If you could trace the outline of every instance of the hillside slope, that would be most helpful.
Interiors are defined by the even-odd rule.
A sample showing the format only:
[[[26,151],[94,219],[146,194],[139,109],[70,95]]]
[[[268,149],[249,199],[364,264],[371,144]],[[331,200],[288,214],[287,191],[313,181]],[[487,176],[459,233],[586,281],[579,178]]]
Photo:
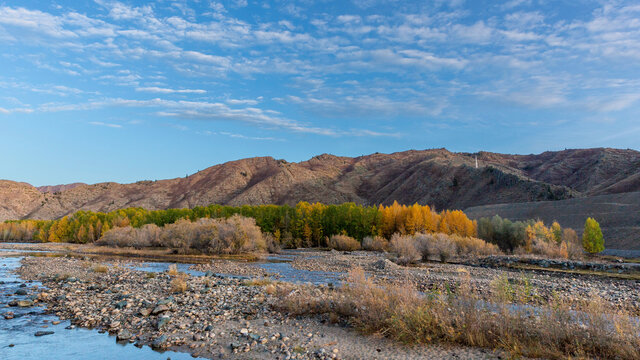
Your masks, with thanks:
[[[188,177],[156,181],[142,181],[130,184],[104,183],[90,185],[78,184],[71,186],[42,187],[43,192],[27,184],[0,180],[0,220],[26,218],[48,219],[61,217],[79,210],[106,211],[137,206],[152,209],[191,207],[213,203],[234,205],[251,204],[294,204],[300,201],[338,203],[350,201],[365,205],[388,204],[393,202],[430,204],[438,209],[449,208],[463,209],[467,207],[490,204],[570,199],[597,194],[606,194],[640,190],[640,153],[632,150],[602,149],[569,150],[557,152],[547,152],[537,155],[510,155],[482,152],[477,154],[453,153],[444,149],[420,150],[388,154],[374,154],[353,158],[323,154],[299,163],[291,163],[269,157],[259,157],[239,160],[213,166]],[[477,155],[479,167],[474,166]]]

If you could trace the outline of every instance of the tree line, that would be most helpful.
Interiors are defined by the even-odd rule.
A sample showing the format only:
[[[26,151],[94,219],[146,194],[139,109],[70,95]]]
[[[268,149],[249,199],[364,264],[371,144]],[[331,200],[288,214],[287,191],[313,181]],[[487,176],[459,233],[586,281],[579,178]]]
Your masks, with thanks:
[[[329,205],[318,203],[299,202],[296,206],[282,205],[231,206],[219,205],[200,206],[188,209],[147,210],[143,208],[127,208],[106,213],[102,212],[80,211],[56,220],[11,220],[0,224],[0,240],[13,240],[51,242],[90,243],[97,241],[112,228],[129,226],[139,228],[147,224],[154,224],[160,227],[184,219],[194,221],[204,218],[227,218],[236,215],[253,218],[263,232],[273,234],[276,240],[286,245],[311,247],[326,246],[326,239],[332,235],[341,234],[360,240],[367,236],[381,236],[390,238],[393,233],[410,234],[425,232],[439,232],[464,236],[476,236],[476,223],[459,210],[436,212],[426,205],[401,205],[396,202],[388,206],[364,206],[353,203],[346,203],[338,205]]]
[[[430,206],[415,204],[407,206],[395,202],[391,205],[365,206],[349,203],[330,205],[318,203],[299,202],[296,206],[282,205],[229,206],[216,204],[185,209],[147,210],[143,208],[129,208],[106,212],[79,211],[56,220],[11,220],[0,224],[0,240],[84,243],[92,243],[98,240],[111,229],[127,227],[138,228],[148,224],[153,224],[159,227],[185,219],[193,222],[202,219],[230,218],[235,215],[253,218],[262,232],[272,234],[276,242],[285,247],[325,247],[331,235],[346,235],[361,241],[366,237],[380,236],[390,240],[393,234],[407,235],[437,233],[467,237],[477,237],[498,246],[502,251],[510,253],[517,251],[530,253],[549,251],[563,253],[572,251],[579,242],[573,229],[564,229],[556,222],[547,227],[540,221],[512,221],[498,217],[470,220],[462,210],[452,210],[434,211]],[[585,233],[589,238],[581,244],[587,252],[600,252],[604,247],[601,233],[596,221],[590,218]]]

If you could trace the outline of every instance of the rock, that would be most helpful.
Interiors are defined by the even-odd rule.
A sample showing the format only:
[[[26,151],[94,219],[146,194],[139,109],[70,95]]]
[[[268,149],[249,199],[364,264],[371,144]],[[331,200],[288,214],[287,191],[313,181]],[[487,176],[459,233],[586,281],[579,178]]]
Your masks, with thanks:
[[[34,336],[39,337],[43,336],[48,335],[54,334],[54,331],[37,331],[34,335]]]
[[[162,335],[157,338],[151,343],[151,347],[154,349],[162,349],[166,347],[168,338],[166,335]]]
[[[22,307],[30,307],[34,305],[33,301],[29,300],[21,300],[17,301],[17,306]]]
[[[240,334],[244,336],[247,336],[249,332],[248,329],[244,328],[243,327],[240,331]]]
[[[238,342],[233,342],[230,344],[230,348],[233,350],[240,348],[243,345]]]
[[[6,320],[9,320],[14,318],[14,313],[12,312],[8,312],[3,315]]]
[[[15,307],[19,305],[18,304],[17,301],[13,300],[11,301],[7,304],[11,307]]]
[[[115,304],[115,308],[118,309],[122,309],[126,307],[127,305],[127,301],[123,300]]]
[[[17,295],[26,295],[28,294],[27,290],[20,288],[22,289],[18,289],[15,293]]]
[[[156,305],[168,305],[174,302],[175,300],[173,296],[171,296],[167,298],[162,300],[158,301]]]
[[[152,310],[153,309],[144,308],[140,310],[139,309],[139,314],[145,317],[149,316],[151,314]]]
[[[156,328],[159,330],[160,330],[170,322],[171,318],[168,316],[162,316],[160,317],[159,317],[156,324]]]
[[[214,327],[211,325],[207,325],[209,326],[206,326],[204,330],[206,331],[210,331],[214,330]]]
[[[169,310],[169,308],[167,305],[163,304],[157,306],[152,310],[151,314],[156,315]]]
[[[124,329],[120,331],[116,337],[116,340],[119,341],[126,341],[132,338],[132,334],[126,329]]]

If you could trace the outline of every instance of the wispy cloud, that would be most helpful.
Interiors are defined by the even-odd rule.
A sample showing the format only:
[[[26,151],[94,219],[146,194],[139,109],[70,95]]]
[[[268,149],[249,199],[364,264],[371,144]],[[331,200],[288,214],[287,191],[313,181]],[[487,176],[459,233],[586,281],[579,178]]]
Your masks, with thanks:
[[[97,121],[92,121],[88,123],[96,126],[100,126],[114,128],[122,128],[122,125],[110,123],[106,123]]]
[[[207,90],[197,89],[175,89],[156,87],[138,87],[135,91],[144,92],[170,94],[176,93],[181,94],[205,94]]]

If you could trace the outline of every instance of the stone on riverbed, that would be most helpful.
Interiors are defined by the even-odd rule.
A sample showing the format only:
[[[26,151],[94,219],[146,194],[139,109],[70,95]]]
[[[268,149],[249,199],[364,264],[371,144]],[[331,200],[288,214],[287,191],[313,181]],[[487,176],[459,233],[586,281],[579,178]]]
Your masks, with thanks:
[[[116,340],[119,341],[126,341],[132,338],[132,334],[126,329],[125,329],[121,331],[120,331],[116,337]]]
[[[43,336],[48,335],[54,334],[54,331],[37,331],[34,335],[34,336],[39,337]]]
[[[115,304],[115,308],[118,309],[122,309],[126,307],[127,305],[127,301],[123,300],[124,301],[121,301]]]
[[[154,308],[151,313],[154,315],[161,314],[159,313],[165,312],[169,310],[169,308],[167,305],[161,304],[163,305],[159,305]]]
[[[157,338],[151,343],[151,347],[154,349],[161,349],[166,347],[167,345],[167,341],[168,339],[166,335],[162,335]]]
[[[30,307],[34,305],[33,301],[27,300],[21,300],[17,301],[17,306],[22,307]]]
[[[159,330],[160,330],[170,322],[171,318],[168,316],[162,316],[160,317],[159,317],[156,324],[156,328]]]

